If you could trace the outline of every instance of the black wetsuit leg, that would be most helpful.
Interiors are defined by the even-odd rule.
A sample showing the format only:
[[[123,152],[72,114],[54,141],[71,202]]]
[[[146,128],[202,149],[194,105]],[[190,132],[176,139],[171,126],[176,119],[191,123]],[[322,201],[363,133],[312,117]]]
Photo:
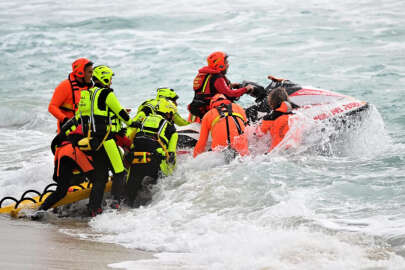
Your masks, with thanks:
[[[131,167],[129,177],[127,183],[128,205],[132,207],[136,207],[134,204],[139,192],[143,189],[142,180],[147,176],[151,177],[155,180],[150,184],[156,184],[156,181],[159,175],[160,167],[160,159],[152,158],[151,162],[144,164],[135,164]]]
[[[120,201],[123,193],[124,187],[124,181],[126,173],[124,170],[123,172],[116,174],[115,173],[112,177],[112,184],[111,193],[113,200],[115,200]]]
[[[152,157],[150,162],[146,163],[131,164],[130,170],[127,181],[126,192],[128,198],[127,202],[129,206],[134,207],[145,204],[146,203],[136,203],[137,198],[144,188],[142,184],[142,180],[147,176],[151,177],[155,180],[150,184],[156,184],[157,179],[159,175],[160,169],[161,157],[154,151],[161,146],[157,142],[152,140],[146,139],[135,139],[134,142],[135,147],[134,152],[148,152],[153,153]]]
[[[73,178],[73,171],[78,168],[77,164],[69,157],[64,157],[60,159],[59,172],[59,176],[57,180],[58,185],[55,191],[51,193],[40,207],[39,210],[46,210],[50,209],[53,205],[65,197],[69,187],[71,186]]]
[[[93,186],[89,198],[89,211],[96,211],[101,208],[103,199],[105,186],[107,181],[108,181],[109,161],[108,157],[103,147],[98,151],[92,154],[95,171],[93,179],[91,179]]]

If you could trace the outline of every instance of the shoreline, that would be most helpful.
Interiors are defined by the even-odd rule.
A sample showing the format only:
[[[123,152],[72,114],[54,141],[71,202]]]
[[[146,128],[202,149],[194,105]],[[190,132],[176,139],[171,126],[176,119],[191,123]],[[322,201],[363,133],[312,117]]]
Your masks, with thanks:
[[[111,244],[76,238],[63,233],[59,231],[60,227],[48,223],[34,222],[30,220],[22,219],[11,219],[7,217],[0,216],[0,269],[30,269],[34,270],[53,269],[73,269],[77,270],[100,269],[114,269],[107,265],[127,261],[152,258],[154,254],[134,249],[126,248],[116,244]]]

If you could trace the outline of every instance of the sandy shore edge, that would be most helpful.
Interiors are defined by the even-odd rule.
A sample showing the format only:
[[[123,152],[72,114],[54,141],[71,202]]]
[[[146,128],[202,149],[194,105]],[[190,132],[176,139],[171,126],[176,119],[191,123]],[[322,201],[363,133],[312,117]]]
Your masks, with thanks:
[[[39,269],[73,269],[77,270],[86,269],[112,269],[107,265],[127,261],[152,258],[152,254],[133,249],[128,249],[119,245],[103,243],[79,239],[65,234],[59,231],[57,226],[50,224],[34,222],[26,219],[12,219],[8,217],[0,216],[0,269],[8,269],[13,270],[26,269],[30,269],[34,270]]]

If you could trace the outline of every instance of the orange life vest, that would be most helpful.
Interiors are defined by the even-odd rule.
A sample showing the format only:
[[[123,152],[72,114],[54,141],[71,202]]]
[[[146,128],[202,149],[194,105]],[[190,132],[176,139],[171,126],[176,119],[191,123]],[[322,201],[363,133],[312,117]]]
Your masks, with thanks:
[[[265,133],[269,132],[271,136],[271,145],[269,151],[273,149],[282,141],[289,130],[289,123],[288,123],[290,115],[292,115],[291,108],[292,110],[290,103],[286,102],[282,102],[279,108],[278,108],[269,114],[264,117],[260,127],[261,132]]]
[[[59,178],[59,171],[61,159],[64,157],[67,157],[73,160],[77,164],[83,174],[90,171],[94,169],[93,165],[91,163],[91,157],[90,157],[85,154],[77,147],[72,148],[74,147],[73,146],[70,142],[64,142],[61,146],[57,147],[55,153],[55,165],[57,169],[57,175]]]
[[[81,90],[86,90],[90,87],[86,86],[80,87],[73,74],[69,74],[68,79],[63,81],[56,87],[48,108],[48,111],[57,118],[58,122],[58,133],[60,129],[60,124],[65,118],[69,119],[73,117],[76,110],[77,110],[77,106],[80,100],[80,94]]]
[[[213,96],[219,92],[215,87],[215,82],[219,77],[223,77],[228,85],[230,85],[230,81],[219,71],[213,69],[209,67],[203,67],[198,73],[193,82],[194,97],[192,103],[188,107],[190,113],[199,118],[202,118],[204,114],[208,112],[210,108],[210,101]],[[189,121],[194,122],[199,122],[199,119],[193,119],[189,117]]]
[[[194,149],[194,156],[196,156],[204,151],[209,132],[211,131],[212,140],[211,147],[214,151],[217,148],[224,148],[229,146],[234,149],[242,155],[249,155],[247,135],[244,133],[245,127],[246,115],[244,109],[240,106],[234,103],[224,104],[218,107],[211,109],[203,118],[200,133],[200,137]]]

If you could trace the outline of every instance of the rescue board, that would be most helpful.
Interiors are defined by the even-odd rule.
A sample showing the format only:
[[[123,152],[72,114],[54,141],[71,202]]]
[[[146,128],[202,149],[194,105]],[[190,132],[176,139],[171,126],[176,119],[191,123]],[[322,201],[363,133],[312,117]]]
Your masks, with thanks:
[[[18,217],[18,213],[23,209],[31,209],[36,210],[45,200],[51,193],[53,191],[47,191],[47,187],[44,192],[41,194],[35,191],[30,190],[24,193],[20,200],[18,201],[11,197],[6,197],[2,199],[0,204],[7,199],[11,199],[16,202],[5,206],[0,208],[0,214],[9,214],[13,217]],[[89,182],[83,182],[80,184],[75,186],[71,186],[68,192],[64,198],[52,206],[52,208],[76,202],[82,200],[87,199],[90,194],[92,186]],[[111,190],[112,182],[110,179],[106,184],[104,192],[108,192]],[[31,197],[23,196],[29,192],[35,192],[39,196]]]

